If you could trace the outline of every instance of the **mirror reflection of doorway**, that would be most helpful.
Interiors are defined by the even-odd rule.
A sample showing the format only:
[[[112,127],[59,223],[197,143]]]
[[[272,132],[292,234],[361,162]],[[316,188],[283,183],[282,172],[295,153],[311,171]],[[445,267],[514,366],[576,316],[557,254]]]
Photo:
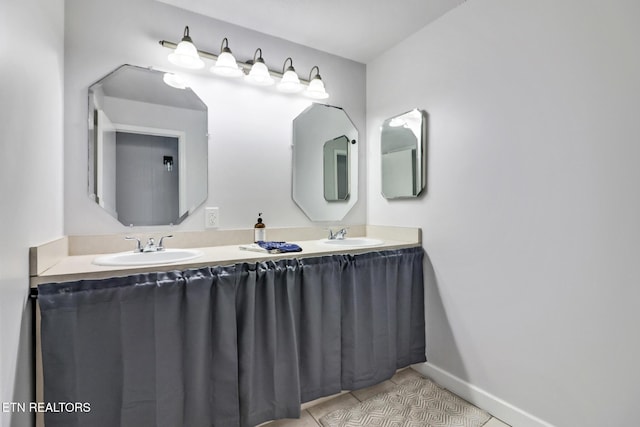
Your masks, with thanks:
[[[326,201],[345,201],[349,199],[349,139],[344,135],[325,142],[323,148],[323,175],[324,197]]]
[[[179,182],[178,137],[173,137],[123,132],[117,131],[116,136],[116,208],[118,220],[124,224],[165,225],[177,222],[179,215]],[[172,159],[171,165],[167,160]]]
[[[335,185],[335,192],[337,195],[337,200],[346,200],[349,194],[348,181],[348,157],[346,149],[342,151],[336,150],[335,153],[335,176],[337,177]]]

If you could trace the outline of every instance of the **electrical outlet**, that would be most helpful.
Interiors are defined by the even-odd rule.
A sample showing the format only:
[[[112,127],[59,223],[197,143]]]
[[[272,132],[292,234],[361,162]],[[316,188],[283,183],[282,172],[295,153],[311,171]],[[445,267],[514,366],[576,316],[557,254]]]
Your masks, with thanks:
[[[215,228],[219,227],[219,207],[205,207],[205,228]]]

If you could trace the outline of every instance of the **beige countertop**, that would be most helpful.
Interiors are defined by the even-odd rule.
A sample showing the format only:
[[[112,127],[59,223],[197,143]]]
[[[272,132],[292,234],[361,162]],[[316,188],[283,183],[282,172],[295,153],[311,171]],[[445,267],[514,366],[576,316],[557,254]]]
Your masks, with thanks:
[[[302,248],[302,252],[271,254],[245,250],[240,248],[239,244],[232,244],[216,246],[198,247],[193,248],[202,252],[202,256],[195,259],[182,262],[141,266],[105,266],[97,265],[92,262],[100,253],[91,254],[71,255],[64,254],[52,260],[47,260],[48,264],[40,267],[40,271],[33,267],[30,283],[32,287],[45,283],[72,281],[86,279],[95,279],[129,275],[139,273],[178,270],[211,266],[228,265],[244,262],[257,262],[282,259],[312,257],[337,254],[353,254],[384,250],[407,248],[421,245],[421,234],[419,229],[411,229],[396,227],[371,227],[367,226],[365,236],[380,239],[385,243],[380,245],[361,247],[334,247],[320,242],[321,239],[290,241],[297,244]],[[32,263],[38,264],[38,257],[45,257],[38,252],[38,248],[33,248],[31,258]],[[57,250],[64,250],[64,244],[55,243],[63,248]]]

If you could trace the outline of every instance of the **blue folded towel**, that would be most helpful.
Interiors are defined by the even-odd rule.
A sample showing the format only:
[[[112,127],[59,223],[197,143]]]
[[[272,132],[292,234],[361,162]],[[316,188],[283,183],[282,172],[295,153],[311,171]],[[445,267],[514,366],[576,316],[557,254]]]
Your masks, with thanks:
[[[291,243],[284,242],[266,241],[258,241],[257,244],[271,253],[299,252],[303,250],[299,245]]]

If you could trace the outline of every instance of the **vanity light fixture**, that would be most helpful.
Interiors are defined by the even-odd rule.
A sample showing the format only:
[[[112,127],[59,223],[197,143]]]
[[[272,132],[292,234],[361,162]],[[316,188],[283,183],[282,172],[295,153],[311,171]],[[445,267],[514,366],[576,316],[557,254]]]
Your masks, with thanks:
[[[222,52],[218,56],[215,65],[211,67],[210,71],[215,74],[227,77],[238,77],[243,75],[243,71],[238,65],[234,56],[228,46],[228,39],[225,37],[222,41],[220,51]]]
[[[297,93],[302,91],[303,87],[296,72],[293,66],[292,58],[288,57],[284,62],[283,67],[282,78],[279,84],[278,82],[277,89],[280,91],[286,93]],[[285,69],[288,60],[290,64],[289,67]]]
[[[200,69],[204,67],[204,63],[200,57],[196,48],[192,40],[189,35],[189,27],[185,26],[183,38],[172,53],[168,55],[168,60],[175,65],[185,68],[192,69]]]
[[[309,76],[309,84],[307,88],[304,93],[308,97],[316,99],[325,99],[329,97],[329,95],[326,91],[323,82],[319,73],[319,66],[314,66],[311,70]],[[311,77],[315,68],[316,73],[313,78]]]
[[[168,72],[163,75],[163,79],[164,83],[168,85],[177,89],[181,89],[183,90],[187,88],[188,86],[184,80],[179,76],[173,73],[168,73]]]
[[[259,47],[254,54],[253,63],[249,72],[249,74],[245,76],[245,80],[250,83],[256,85],[262,86],[266,86],[274,84],[274,80],[271,76],[269,71],[262,57],[262,51]]]
[[[255,52],[252,60],[244,62],[236,60],[228,46],[228,38],[223,38],[221,46],[221,51],[219,55],[196,49],[189,35],[189,28],[185,27],[184,37],[179,44],[164,40],[159,41],[161,46],[174,50],[168,59],[174,64],[193,69],[204,67],[203,59],[215,61],[215,65],[210,68],[211,73],[227,77],[245,76],[244,80],[248,83],[259,86],[268,86],[275,83],[274,78],[280,79],[276,87],[278,91],[286,93],[299,93],[304,91],[304,95],[316,99],[325,99],[329,97],[319,73],[319,67],[314,65],[309,74],[309,80],[300,79],[293,66],[293,61],[290,56],[285,60],[281,71],[271,70],[267,67],[262,57],[262,51],[259,47]],[[172,77],[168,76],[164,78],[167,84],[180,86]],[[189,86],[183,83],[185,87]]]

